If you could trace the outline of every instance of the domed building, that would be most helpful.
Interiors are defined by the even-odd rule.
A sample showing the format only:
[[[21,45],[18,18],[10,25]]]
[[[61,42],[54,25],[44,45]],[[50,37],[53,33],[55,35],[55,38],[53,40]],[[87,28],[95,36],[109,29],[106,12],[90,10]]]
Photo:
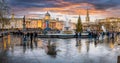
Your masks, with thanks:
[[[50,20],[50,15],[47,10],[47,13],[45,15],[45,20]]]
[[[47,14],[46,12],[43,22],[43,23],[44,28],[42,29],[46,29],[50,28],[50,15],[47,10]]]
[[[44,30],[49,29],[50,30],[51,28],[52,32],[54,30],[62,30],[64,25],[64,22],[61,20],[60,22],[59,18],[53,19],[52,19],[50,14],[52,13],[47,12],[46,11],[45,16],[42,22],[42,29]]]

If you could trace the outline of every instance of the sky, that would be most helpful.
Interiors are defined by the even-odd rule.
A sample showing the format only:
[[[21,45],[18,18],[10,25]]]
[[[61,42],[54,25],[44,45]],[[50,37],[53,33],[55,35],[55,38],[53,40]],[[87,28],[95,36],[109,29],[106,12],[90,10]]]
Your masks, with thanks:
[[[86,13],[86,9],[89,9],[90,19],[90,21],[94,22],[96,19],[100,19],[108,17],[120,17],[120,0],[7,0],[7,2],[11,8],[11,13],[14,13],[16,17],[21,17],[25,15],[28,17],[33,18],[42,18],[40,19],[44,18],[45,13],[48,11],[50,13],[51,17],[51,19],[54,19],[59,18],[61,20],[67,21],[66,20],[65,16],[66,17],[73,22],[77,22],[78,16],[80,15],[83,22],[85,22]]]

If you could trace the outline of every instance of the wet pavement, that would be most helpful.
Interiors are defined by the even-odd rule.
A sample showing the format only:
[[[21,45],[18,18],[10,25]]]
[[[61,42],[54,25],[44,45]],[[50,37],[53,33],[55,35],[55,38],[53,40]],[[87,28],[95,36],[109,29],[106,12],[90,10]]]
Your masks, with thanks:
[[[116,37],[115,39],[106,39],[98,41],[99,40],[89,39],[77,39],[75,38],[71,39],[67,39],[49,38],[36,38],[32,40],[32,43],[29,37],[28,39],[28,36],[26,41],[23,41],[23,36],[17,36],[9,35],[0,39],[0,63],[117,63],[118,56],[120,56],[120,45],[118,45],[120,37]]]

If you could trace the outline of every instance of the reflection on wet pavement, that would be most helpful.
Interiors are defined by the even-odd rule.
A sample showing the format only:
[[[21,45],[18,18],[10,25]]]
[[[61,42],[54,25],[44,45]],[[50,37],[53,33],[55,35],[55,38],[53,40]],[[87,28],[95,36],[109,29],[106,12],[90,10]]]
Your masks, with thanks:
[[[30,37],[26,37],[28,38],[26,39],[25,40],[23,36],[17,36],[9,35],[0,39],[0,63],[117,63],[118,56],[120,55],[120,45],[118,45],[119,43],[119,37],[117,37],[114,39],[106,39],[102,40],[86,39],[72,38],[74,39],[67,39],[49,38],[34,38],[31,42]]]

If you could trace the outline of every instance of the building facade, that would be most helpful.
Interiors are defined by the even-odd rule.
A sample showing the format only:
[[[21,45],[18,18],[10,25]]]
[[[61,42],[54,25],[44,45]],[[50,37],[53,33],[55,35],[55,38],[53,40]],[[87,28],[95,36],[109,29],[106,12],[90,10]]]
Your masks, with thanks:
[[[44,17],[43,19],[39,19],[29,18],[25,18],[25,25],[26,29],[32,29],[32,28],[36,29],[34,28],[38,29],[42,29],[43,30],[47,27],[51,28],[53,30],[62,30],[64,26],[64,21],[60,21],[59,19],[51,19],[51,15],[47,12]],[[9,29],[21,29],[19,30],[23,29],[23,22],[24,18],[14,18],[14,14],[12,14],[12,17],[10,19],[10,24],[5,26],[4,28]],[[75,23],[71,23],[73,25],[71,26],[73,30],[74,29],[76,24]]]
[[[120,18],[112,17],[108,17],[110,18],[100,19],[97,20],[99,24],[99,26],[104,26],[108,32],[109,31],[120,32]],[[101,28],[100,29],[101,31]]]
[[[90,22],[89,11],[87,10],[86,16],[86,20],[83,24],[82,22],[83,28],[83,30],[86,31],[95,31],[93,30],[101,32],[103,31],[102,27],[103,25],[106,30],[107,31],[111,31],[112,33],[112,31],[116,32],[120,32],[120,18],[113,17],[109,17],[104,19],[98,19],[94,22]]]

